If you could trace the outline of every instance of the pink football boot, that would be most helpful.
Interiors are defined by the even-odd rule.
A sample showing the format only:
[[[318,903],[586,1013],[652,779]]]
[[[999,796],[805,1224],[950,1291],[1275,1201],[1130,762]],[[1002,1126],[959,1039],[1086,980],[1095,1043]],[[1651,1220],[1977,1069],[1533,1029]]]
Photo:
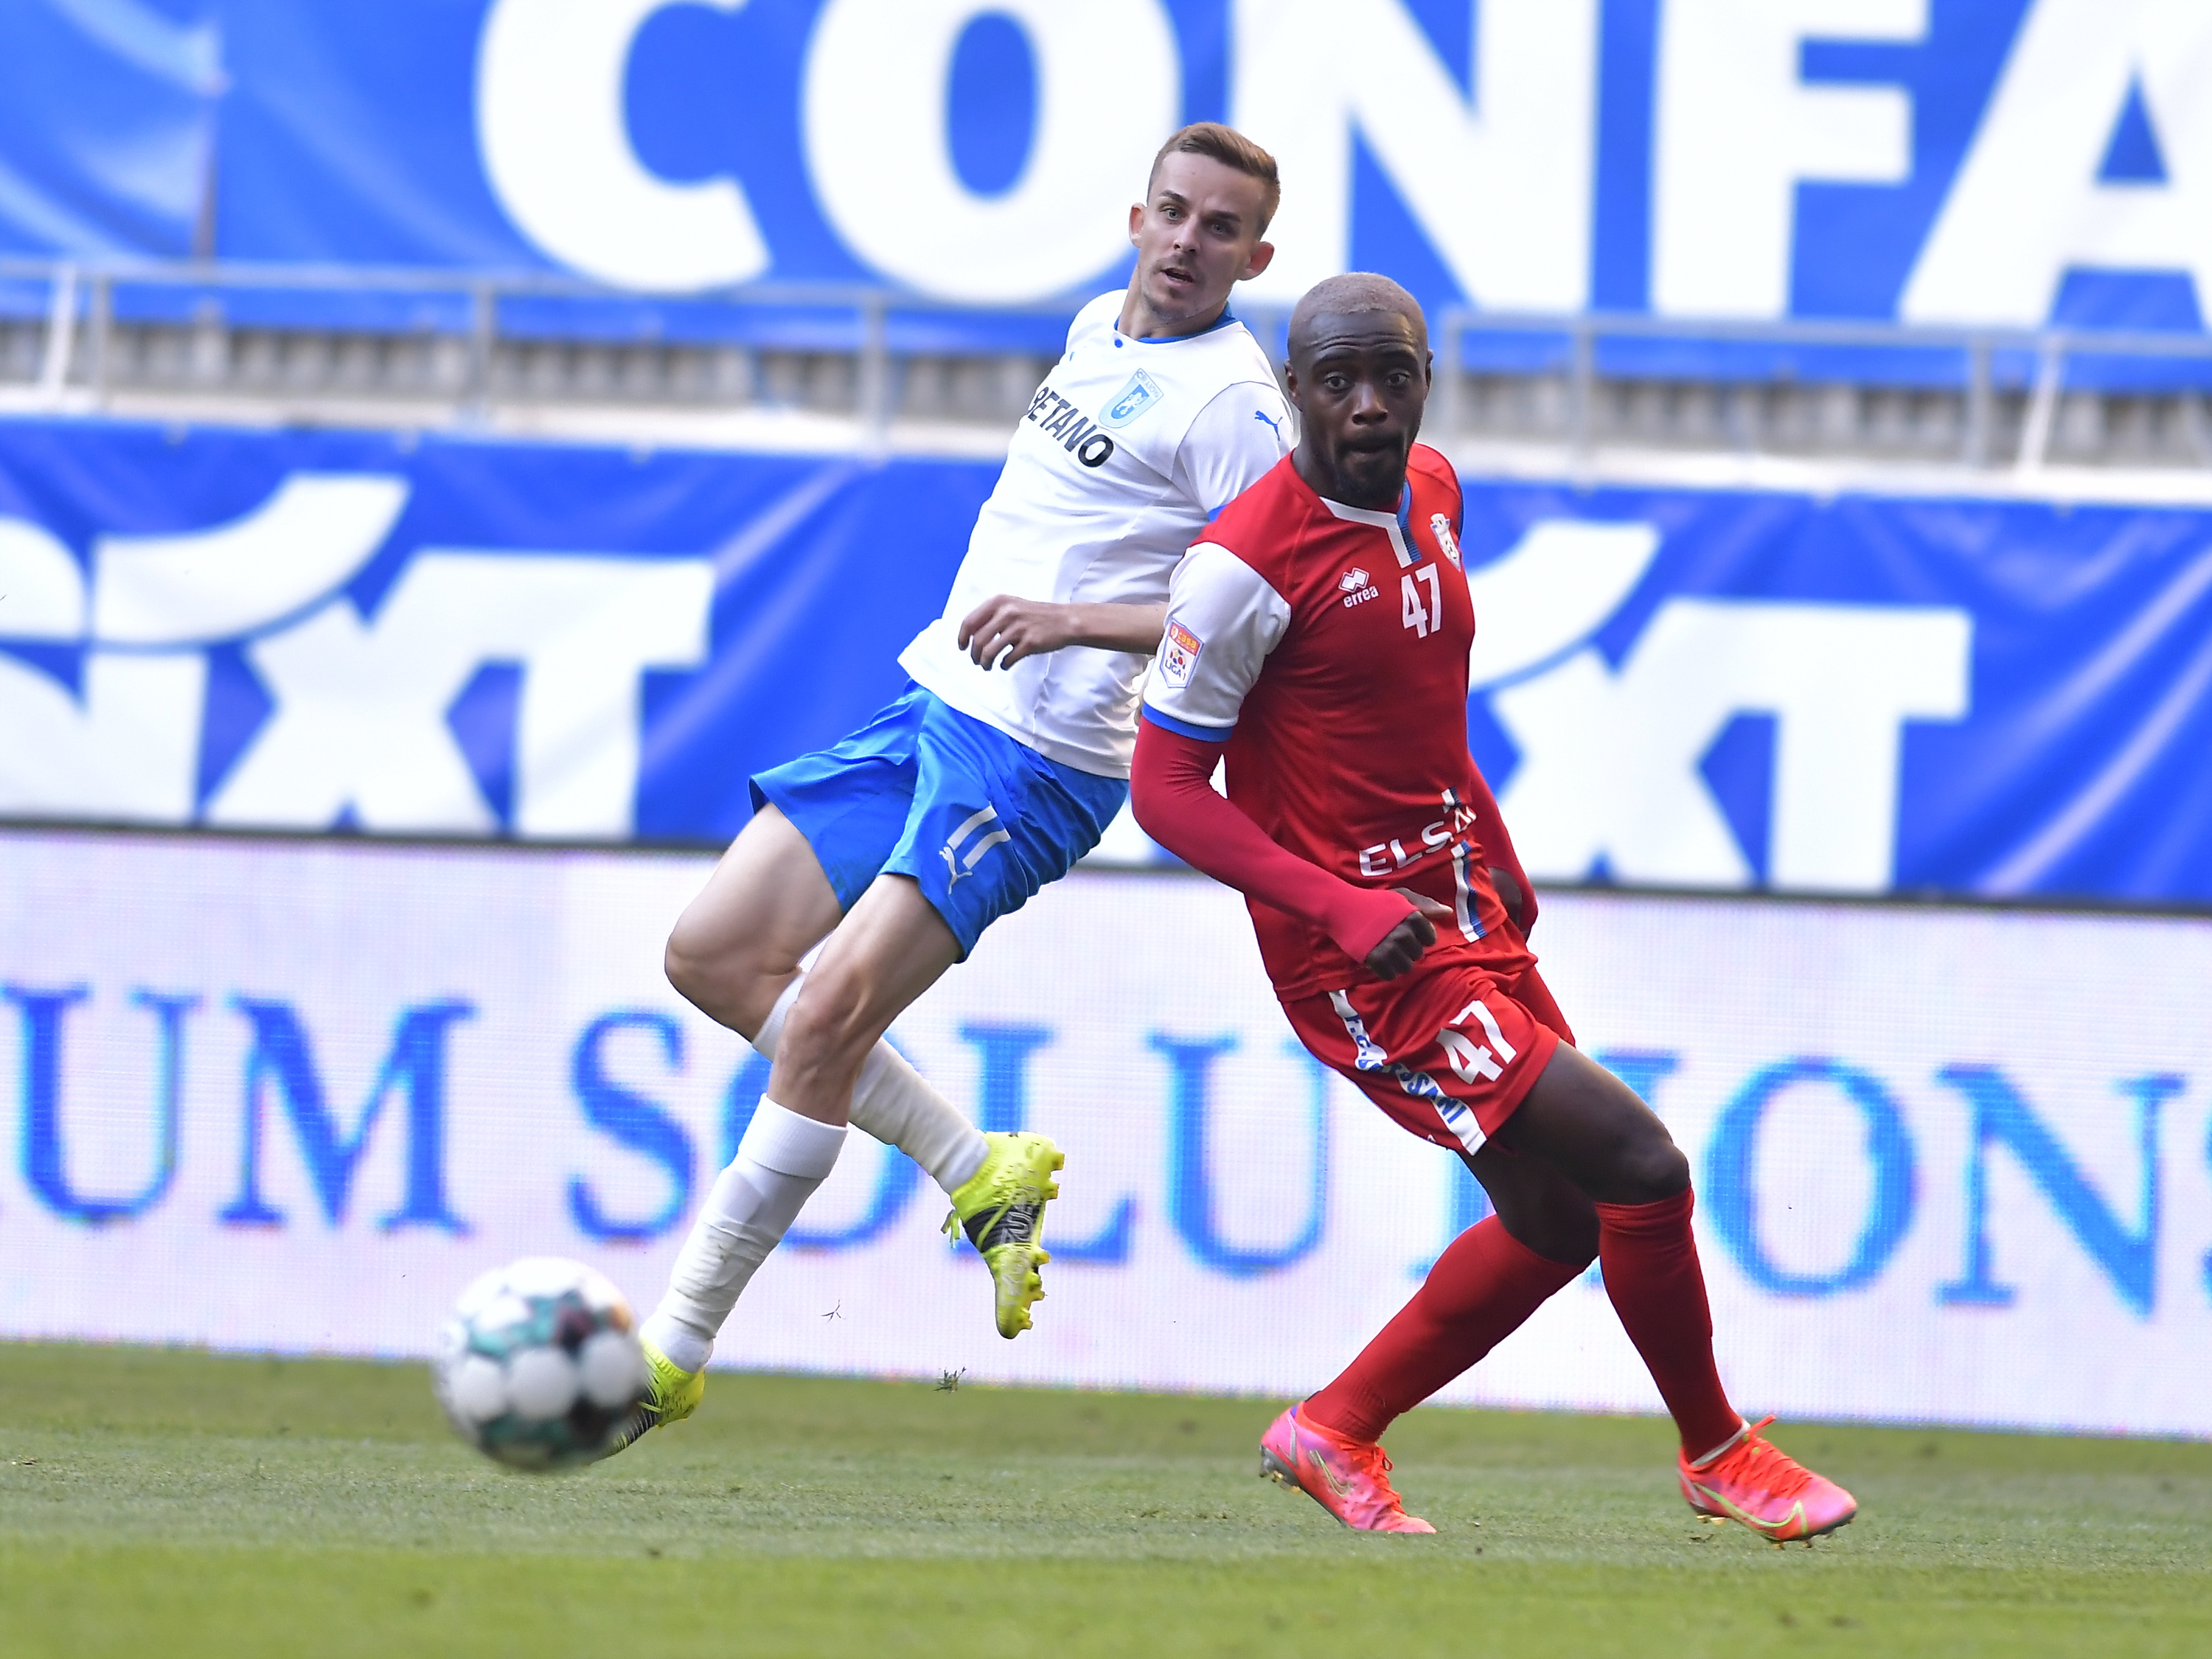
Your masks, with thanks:
[[[1808,1543],[1852,1521],[1856,1502],[1847,1491],[1796,1462],[1763,1437],[1761,1431],[1776,1419],[1770,1417],[1747,1426],[1720,1455],[1696,1467],[1678,1453],[1678,1473],[1682,1493],[1692,1510],[1717,1520],[1734,1520],[1778,1543],[1802,1540]]]
[[[1305,1492],[1346,1526],[1359,1530],[1432,1534],[1436,1529],[1424,1519],[1407,1515],[1388,1477],[1393,1465],[1378,1443],[1353,1441],[1302,1418],[1296,1405],[1279,1415],[1262,1437],[1261,1475]]]

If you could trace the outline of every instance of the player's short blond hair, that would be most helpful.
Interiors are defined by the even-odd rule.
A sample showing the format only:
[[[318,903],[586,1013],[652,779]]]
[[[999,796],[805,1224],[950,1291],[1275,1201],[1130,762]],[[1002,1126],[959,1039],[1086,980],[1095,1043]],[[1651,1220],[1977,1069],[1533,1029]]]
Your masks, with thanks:
[[[1209,121],[1189,124],[1170,137],[1156,155],[1147,180],[1148,195],[1163,161],[1172,153],[1202,155],[1261,181],[1264,187],[1258,230],[1262,235],[1279,208],[1281,192],[1277,163],[1272,155],[1249,137],[1223,124]]]

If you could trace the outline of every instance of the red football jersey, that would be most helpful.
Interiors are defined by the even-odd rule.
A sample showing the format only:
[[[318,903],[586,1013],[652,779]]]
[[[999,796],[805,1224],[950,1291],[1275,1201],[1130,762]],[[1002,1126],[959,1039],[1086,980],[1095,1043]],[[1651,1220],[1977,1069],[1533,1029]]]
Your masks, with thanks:
[[[1228,798],[1279,845],[1349,882],[1371,888],[1407,887],[1451,906],[1457,926],[1438,925],[1436,960],[1462,959],[1506,979],[1535,961],[1498,900],[1468,805],[1479,775],[1466,739],[1468,656],[1476,627],[1456,542],[1462,499],[1452,467],[1437,451],[1416,444],[1396,514],[1357,509],[1318,495],[1287,458],[1222,513],[1176,572],[1164,640],[1145,690],[1143,718],[1193,738],[1225,744]],[[1285,1000],[1372,979],[1317,927],[1255,899],[1249,902],[1264,963]]]

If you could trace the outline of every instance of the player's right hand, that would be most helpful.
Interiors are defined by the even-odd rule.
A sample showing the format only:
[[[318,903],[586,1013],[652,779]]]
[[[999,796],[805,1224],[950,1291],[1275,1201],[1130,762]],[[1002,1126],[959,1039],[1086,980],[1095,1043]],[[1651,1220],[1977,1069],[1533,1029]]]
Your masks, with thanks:
[[[1008,667],[1027,657],[1060,649],[1073,641],[1073,606],[1000,594],[975,607],[961,623],[957,640],[976,664],[986,668]]]
[[[1380,980],[1395,979],[1413,968],[1437,936],[1431,917],[1448,922],[1454,921],[1452,910],[1435,900],[1404,887],[1390,890],[1415,905],[1415,910],[1401,921],[1368,953],[1364,965]]]

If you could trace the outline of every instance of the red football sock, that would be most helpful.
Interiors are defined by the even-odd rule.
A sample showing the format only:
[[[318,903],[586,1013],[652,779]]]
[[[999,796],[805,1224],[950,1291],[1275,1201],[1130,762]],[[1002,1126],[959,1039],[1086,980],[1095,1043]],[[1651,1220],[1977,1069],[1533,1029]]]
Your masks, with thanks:
[[[1583,1272],[1588,1263],[1561,1263],[1538,1255],[1513,1238],[1493,1213],[1461,1235],[1444,1251],[1416,1294],[1337,1379],[1306,1401],[1300,1416],[1355,1440],[1374,1442],[1395,1417],[1417,1405],[1484,1358],[1498,1341],[1522,1324],[1543,1302]]]
[[[1625,1329],[1642,1357],[1677,1426],[1686,1455],[1697,1459],[1723,1444],[1739,1431],[1743,1421],[1729,1403],[1717,1376],[1711,1347],[1711,1318],[1692,1227],[1693,1193],[1687,1188],[1672,1198],[1643,1205],[1598,1204],[1600,1255],[1606,1287]]]

